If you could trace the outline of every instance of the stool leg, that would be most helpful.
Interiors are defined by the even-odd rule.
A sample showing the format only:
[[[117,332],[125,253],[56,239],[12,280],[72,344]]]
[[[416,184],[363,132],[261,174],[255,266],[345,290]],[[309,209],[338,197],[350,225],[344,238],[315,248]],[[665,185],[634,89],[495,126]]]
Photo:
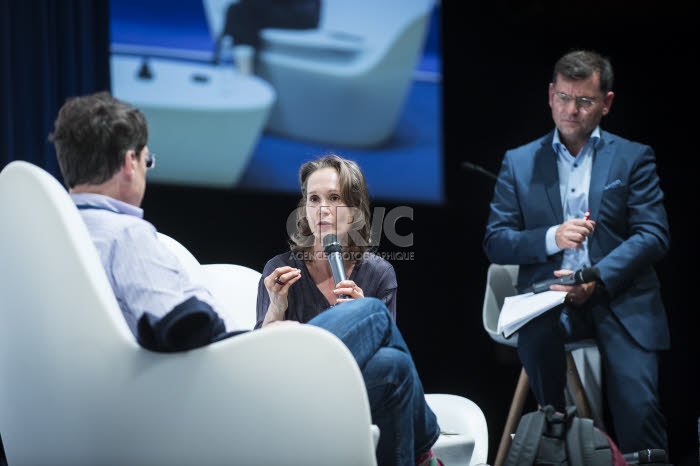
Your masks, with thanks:
[[[501,439],[498,448],[494,466],[503,466],[510,446],[512,441],[511,434],[514,433],[521,417],[523,408],[529,393],[529,379],[523,366],[521,370],[514,395],[510,407],[508,415]]]
[[[592,419],[592,415],[581,380],[572,355],[570,351],[566,351],[567,371],[567,376],[569,384],[579,416],[585,418]]]

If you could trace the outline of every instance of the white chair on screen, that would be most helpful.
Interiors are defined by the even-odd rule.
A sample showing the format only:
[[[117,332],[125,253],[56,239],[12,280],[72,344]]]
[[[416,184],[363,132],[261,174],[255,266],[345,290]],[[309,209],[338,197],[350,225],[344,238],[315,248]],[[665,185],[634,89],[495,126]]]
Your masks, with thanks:
[[[567,387],[565,392],[567,403],[576,405],[579,416],[593,419],[598,426],[603,426],[602,415],[602,401],[600,355],[595,340],[583,340],[566,345],[567,355]],[[484,329],[495,342],[517,348],[517,332],[507,339],[497,331],[499,315],[505,298],[518,294],[517,281],[519,266],[509,265],[489,264],[482,313]],[[514,432],[520,419],[524,405],[530,393],[529,379],[523,367],[518,380],[496,456],[494,466],[502,466],[511,442],[511,436]]]
[[[0,219],[12,228],[0,228],[0,428],[9,465],[154,465],[238,464],[253,465],[297,464],[334,465],[376,465],[370,410],[363,379],[353,356],[336,336],[314,326],[281,326],[240,335],[192,350],[166,354],[149,351],[139,346],[125,321],[81,216],[59,181],[40,168],[24,161],[13,161],[0,172]],[[308,390],[322,385],[323,390]]]
[[[415,66],[423,48],[435,0],[323,0],[319,28],[315,30],[296,30],[264,29],[261,33],[262,44],[256,69],[258,75],[273,86],[277,95],[266,126],[266,130],[291,138],[324,144],[364,147],[378,146],[387,141],[393,133],[403,108],[413,77]]]
[[[138,51],[113,47],[110,60],[111,88],[113,96],[137,106],[148,120],[149,146],[163,155],[163,162],[149,173],[149,182],[167,184],[227,188],[235,187],[243,176],[264,128],[276,94],[269,84],[255,76],[243,76],[232,68],[169,58],[149,57],[143,59]],[[152,77],[141,78],[138,71],[147,63]]]

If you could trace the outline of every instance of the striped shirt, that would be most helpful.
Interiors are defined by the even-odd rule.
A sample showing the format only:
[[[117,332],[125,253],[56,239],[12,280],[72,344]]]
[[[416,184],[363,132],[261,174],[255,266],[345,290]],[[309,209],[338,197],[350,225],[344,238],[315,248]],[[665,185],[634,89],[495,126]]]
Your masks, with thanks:
[[[89,193],[70,194],[79,210],[94,244],[122,312],[132,332],[137,336],[137,322],[144,312],[149,312],[158,318],[162,317],[175,307],[193,296],[207,303],[217,310],[214,298],[207,288],[185,271],[176,255],[159,240],[155,227],[143,218],[142,209],[107,196]]]

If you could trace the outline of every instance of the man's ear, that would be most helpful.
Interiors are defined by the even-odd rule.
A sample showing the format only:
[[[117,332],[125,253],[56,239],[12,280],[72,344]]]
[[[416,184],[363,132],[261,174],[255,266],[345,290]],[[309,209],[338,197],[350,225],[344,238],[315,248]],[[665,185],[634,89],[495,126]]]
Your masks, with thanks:
[[[123,162],[121,168],[124,172],[126,174],[130,176],[133,174],[136,169],[137,164],[138,160],[136,156],[136,152],[133,150],[127,150],[124,154]]]
[[[614,93],[611,91],[605,95],[603,102],[604,107],[603,110],[603,115],[607,115],[610,111],[614,97]]]
[[[548,88],[548,103],[550,107],[553,107],[553,101],[554,85],[553,83],[549,83]]]

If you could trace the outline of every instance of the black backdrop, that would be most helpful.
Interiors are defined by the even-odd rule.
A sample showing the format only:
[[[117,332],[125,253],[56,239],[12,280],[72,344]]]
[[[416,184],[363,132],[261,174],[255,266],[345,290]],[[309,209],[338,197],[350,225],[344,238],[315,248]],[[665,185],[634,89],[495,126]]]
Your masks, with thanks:
[[[696,6],[665,1],[659,8],[636,2],[578,2],[493,0],[489,2],[443,2],[444,102],[446,203],[440,206],[412,205],[415,219],[399,221],[399,232],[414,234],[413,261],[394,261],[399,281],[398,322],[413,352],[427,392],[446,392],[466,396],[481,405],[489,424],[491,463],[495,453],[520,367],[512,349],[494,344],[482,329],[481,310],[487,263],[480,246],[493,182],[483,175],[459,169],[461,161],[471,161],[496,173],[504,150],[544,134],[553,127],[545,95],[554,60],[571,47],[592,47],[611,57],[616,70],[616,97],[611,114],[604,121],[604,128],[655,147],[672,230],[672,253],[658,266],[671,325],[673,349],[662,357],[663,401],[669,420],[671,458],[676,465],[698,465],[696,424],[698,416],[698,345],[694,342],[697,325],[692,267],[698,256],[690,219],[697,193],[690,142],[697,123],[695,73],[698,59],[693,30],[697,22]],[[234,262],[261,270],[267,258],[285,249],[286,235],[282,223],[295,205],[297,197],[150,185],[143,205],[148,220],[189,247],[202,262]],[[43,147],[47,122],[52,121],[63,98],[73,92],[64,85],[71,70],[54,67],[40,76],[17,65],[2,82],[3,114],[1,166],[14,158],[32,158],[16,151],[20,135]],[[87,11],[80,2],[33,1],[34,8],[53,8],[56,4],[77,6],[75,30],[86,31],[87,24],[104,26],[106,7]],[[0,63],[16,63],[20,45],[27,61],[48,50],[41,40],[19,45],[10,41],[10,47],[0,46]],[[25,92],[7,113],[10,93],[24,78],[37,89],[33,94]],[[82,93],[96,90],[104,82],[105,55],[96,65],[97,80],[80,86]],[[12,123],[20,119],[36,122],[39,135],[18,134]],[[13,22],[13,30],[36,26],[36,18],[27,14]],[[35,103],[47,87],[47,79],[56,93],[42,108]],[[1,0],[3,24],[8,25],[8,5],[24,4],[18,0]],[[106,53],[103,27],[91,32]],[[80,41],[66,32],[66,40],[75,48]],[[62,55],[60,46],[48,55]],[[35,163],[52,166],[40,158]]]
[[[466,295],[450,289],[453,298],[441,321],[448,322],[456,312],[470,312],[466,337],[477,340],[480,351],[461,355],[461,388],[479,400],[487,411],[491,438],[491,462],[493,457],[517,372],[513,365],[500,365],[496,346],[479,335],[481,325],[472,315],[478,314],[485,268],[480,242],[488,209],[491,182],[484,177],[458,170],[459,161],[469,160],[497,172],[504,150],[530,140],[553,128],[546,92],[555,59],[573,47],[593,48],[610,57],[616,70],[615,97],[611,113],[602,121],[605,129],[651,145],[656,152],[671,225],[672,246],[670,254],[658,267],[671,326],[672,350],[663,355],[661,369],[664,406],[669,420],[670,448],[674,464],[698,464],[698,349],[695,337],[698,321],[693,298],[694,281],[693,264],[699,258],[690,220],[697,197],[697,175],[693,175],[690,139],[698,120],[688,108],[696,107],[697,97],[685,82],[699,62],[693,26],[697,21],[697,7],[668,1],[655,6],[641,2],[617,2],[498,1],[469,6],[469,13],[452,12],[453,3],[444,2],[445,103],[445,130],[448,195],[447,217],[450,221],[450,256],[463,266],[463,273],[475,287]],[[439,262],[443,279],[455,284],[455,273],[447,273],[448,260]],[[476,360],[483,360],[484,367],[474,366]],[[495,379],[494,374],[509,375]],[[509,384],[507,391],[499,384]]]

